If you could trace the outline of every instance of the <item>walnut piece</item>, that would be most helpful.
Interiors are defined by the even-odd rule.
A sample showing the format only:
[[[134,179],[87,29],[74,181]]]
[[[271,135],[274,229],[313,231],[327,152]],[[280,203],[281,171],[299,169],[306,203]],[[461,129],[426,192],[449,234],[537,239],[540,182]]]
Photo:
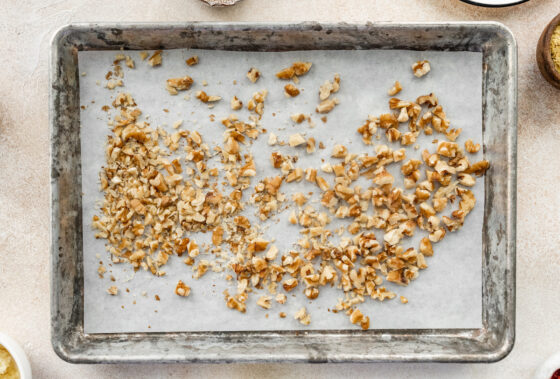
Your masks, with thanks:
[[[430,70],[430,65],[428,61],[426,60],[422,60],[424,61],[418,61],[412,65],[412,69],[415,76],[419,78],[427,74]]]
[[[259,78],[260,78],[261,74],[259,70],[253,67],[251,67],[247,74],[247,78],[253,83],[256,83]]]
[[[184,283],[180,280],[179,280],[176,286],[175,290],[175,294],[179,295],[177,296],[188,297],[190,294],[191,288]]]
[[[335,106],[339,104],[339,100],[336,98],[332,99],[328,99],[321,102],[316,108],[316,112],[324,114],[324,113],[328,113],[333,110]]]
[[[285,85],[284,90],[287,97],[295,97],[299,95],[300,94],[300,90],[297,87],[290,83],[290,84]]]
[[[188,76],[184,76],[186,77],[179,78],[167,79],[166,83],[166,88],[168,92],[172,95],[177,95],[179,90],[180,91],[187,90],[191,87],[193,83],[193,79]]]
[[[302,307],[294,316],[294,318],[304,325],[309,325],[311,321],[311,318],[307,311],[305,307]]]
[[[198,99],[204,103],[215,102],[216,102],[222,99],[221,98],[220,96],[212,96],[207,95],[204,91],[197,91],[195,95],[197,99]]]
[[[162,51],[163,50],[156,50],[150,58],[148,58],[148,64],[153,67],[161,65],[162,61],[162,55],[161,57]]]
[[[304,75],[311,69],[312,63],[310,62],[294,62],[291,67],[283,69],[276,74],[277,78],[285,80],[293,79],[292,78]]]
[[[192,56],[186,60],[186,64],[189,66],[193,66],[198,64],[199,62],[199,57],[197,55],[193,55],[195,56]]]
[[[389,96],[393,96],[399,93],[402,89],[402,87],[399,81],[395,81],[394,85],[388,90],[388,94]]]

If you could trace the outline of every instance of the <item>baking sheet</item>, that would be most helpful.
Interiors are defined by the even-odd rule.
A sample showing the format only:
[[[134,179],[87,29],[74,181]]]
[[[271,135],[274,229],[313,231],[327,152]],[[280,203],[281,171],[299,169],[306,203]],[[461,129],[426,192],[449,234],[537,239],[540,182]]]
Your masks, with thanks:
[[[263,310],[255,304],[259,294],[251,294],[246,315],[226,308],[222,292],[228,286],[223,273],[209,273],[199,280],[193,279],[191,268],[172,256],[164,269],[168,275],[160,279],[142,271],[134,273],[128,264],[109,266],[110,260],[102,240],[96,240],[91,225],[91,217],[98,212],[98,203],[104,196],[99,192],[98,175],[103,164],[106,138],[111,131],[107,125],[108,115],[100,107],[110,104],[119,90],[130,92],[153,126],[161,126],[169,130],[175,121],[184,120],[182,128],[199,131],[210,145],[222,142],[220,120],[230,114],[229,100],[234,94],[246,103],[254,92],[265,88],[269,91],[262,125],[285,141],[290,134],[298,132],[323,142],[327,148],[309,156],[299,150],[299,167],[320,167],[322,157],[328,161],[334,143],[344,143],[351,152],[371,152],[372,147],[364,146],[356,130],[369,114],[377,115],[388,111],[386,90],[398,79],[404,86],[398,98],[413,99],[420,95],[435,92],[455,128],[463,128],[459,143],[471,138],[482,142],[481,111],[482,54],[471,52],[399,51],[395,50],[345,51],[310,51],[273,53],[179,50],[164,51],[162,67],[153,68],[140,60],[138,52],[127,52],[136,62],[136,69],[124,67],[124,87],[111,91],[103,87],[105,75],[116,55],[114,51],[79,51],[80,86],[81,118],[83,214],[84,232],[84,332],[89,333],[234,330],[353,329],[346,316],[328,312],[342,295],[340,290],[323,287],[319,298],[311,302],[301,292],[282,306],[273,302],[272,310]],[[444,240],[434,246],[435,256],[426,260],[429,266],[408,288],[387,283],[387,287],[410,300],[405,306],[396,299],[383,302],[369,300],[359,307],[371,320],[371,328],[391,329],[458,328],[478,328],[482,326],[481,273],[484,179],[480,177],[474,191],[478,203],[459,233],[449,233]],[[274,73],[296,60],[308,60],[315,64],[297,87],[304,90],[296,99],[285,99],[283,91],[284,82],[275,78]],[[325,125],[314,112],[319,85],[333,77],[335,72],[341,75],[341,89],[336,95],[342,103],[326,116],[329,121]],[[287,221],[288,211],[271,220],[265,237],[276,238],[275,243],[281,252],[291,248],[299,231]],[[287,147],[268,147],[265,133],[251,147],[260,174],[252,181],[278,173],[267,163],[272,150],[294,155],[294,149]],[[165,79],[186,75],[196,79],[187,101],[182,93],[171,97],[165,89]],[[430,59],[432,71],[420,80],[413,77],[409,64],[421,59]],[[224,97],[212,110],[193,97],[199,89]],[[306,306],[313,320],[310,327],[303,326],[291,316],[302,306]],[[311,114],[316,125],[311,129],[307,123],[294,125],[288,117],[297,112]],[[434,137],[419,136],[420,150],[407,149],[407,159],[419,157],[423,147],[436,148],[430,143]],[[189,298],[180,298],[172,292],[179,278],[192,287]],[[302,190],[317,190],[308,183],[282,185],[282,191],[289,194]],[[250,66],[258,67],[264,76],[255,84],[250,83],[244,75]],[[404,240],[404,246],[416,247],[423,234],[419,229],[413,238]],[[196,53],[200,58],[200,65],[188,68],[183,61]],[[96,275],[100,260],[109,270],[103,280]],[[105,292],[110,285],[118,285],[119,296],[111,297]],[[210,236],[198,235],[194,239],[200,243]],[[281,310],[289,315],[286,319],[279,319],[278,314]],[[396,173],[401,165],[394,164],[390,171]],[[251,220],[254,209],[248,208],[246,214]],[[238,112],[241,118],[247,118],[248,112]],[[210,122],[210,113],[216,116],[216,122]],[[483,158],[481,152],[470,161]],[[209,83],[205,88],[201,84],[203,79]],[[321,204],[312,203],[318,210]],[[379,240],[383,233],[376,233]]]

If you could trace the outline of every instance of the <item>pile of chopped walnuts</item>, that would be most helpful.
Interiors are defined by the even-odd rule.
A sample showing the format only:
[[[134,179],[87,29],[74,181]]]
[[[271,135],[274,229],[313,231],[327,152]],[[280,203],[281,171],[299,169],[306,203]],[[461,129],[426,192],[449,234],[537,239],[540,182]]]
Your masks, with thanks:
[[[269,293],[258,297],[256,304],[265,309],[288,302],[286,293],[301,292],[309,299],[316,299],[324,286],[335,287],[344,294],[331,311],[346,313],[353,324],[368,330],[371,321],[357,307],[368,298],[383,301],[397,296],[382,284],[386,281],[406,286],[428,267],[426,259],[434,254],[433,244],[442,240],[447,233],[459,230],[477,202],[471,189],[490,166],[487,161],[471,162],[467,156],[479,151],[480,145],[468,139],[463,146],[456,142],[462,129],[450,129],[451,123],[434,93],[412,100],[388,99],[389,112],[368,118],[357,130],[368,152],[360,154],[351,153],[345,145],[334,145],[330,160],[319,167],[297,167],[297,156],[283,155],[277,151],[271,152],[270,165],[279,172],[256,183],[252,180],[265,161],[256,162],[246,147],[265,133],[261,123],[268,91],[255,92],[245,105],[251,115],[246,121],[233,114],[222,120],[223,144],[210,147],[199,132],[182,129],[179,122],[172,134],[141,120],[142,113],[130,94],[119,93],[111,105],[120,112],[110,123],[112,134],[107,138],[106,163],[99,176],[104,197],[99,216],[94,216],[92,224],[97,231],[96,237],[105,239],[114,264],[125,262],[158,276],[165,276],[164,267],[170,256],[176,255],[192,268],[196,280],[211,271],[228,270],[227,279],[237,282],[236,293],[224,292],[227,307],[244,313],[249,296],[257,291]],[[291,251],[280,251],[242,212],[248,207],[254,207],[261,221],[289,209],[289,223],[299,227],[301,236]],[[333,80],[320,85],[317,113],[329,113],[340,101],[331,96],[340,90],[341,78],[336,73]],[[421,133],[428,135],[438,134],[440,139],[434,139],[435,151],[422,150],[421,160],[407,159],[405,147],[413,145]],[[295,84],[313,67],[311,62],[297,62],[275,74],[280,80],[292,80]],[[287,193],[291,182],[308,182],[320,190],[320,206],[314,207],[303,192]],[[165,85],[171,96],[190,89],[194,82],[190,76],[168,79]],[[295,134],[289,137],[288,146],[313,154],[316,140]],[[123,84],[119,62],[125,60],[128,67],[134,68],[134,61],[120,54],[114,63],[117,81],[107,76],[109,90]],[[212,246],[199,246],[188,234],[201,231],[211,233]],[[417,229],[427,232],[417,248],[402,246],[406,239],[414,235]],[[404,182],[404,189],[395,185],[395,179],[386,168],[398,163]],[[416,77],[426,75],[430,69],[429,61],[420,61],[411,66]],[[204,103],[219,101],[222,97],[198,91],[195,96]],[[303,324],[308,326],[312,319],[304,307],[293,316]],[[174,291],[179,296],[188,297],[192,289],[180,280]],[[300,90],[291,83],[284,88],[287,99],[297,96]],[[225,268],[219,261],[200,259],[206,250],[226,261]],[[162,65],[161,50],[147,59],[150,66]],[[379,142],[382,134],[391,142],[398,142],[403,147],[395,150]],[[345,230],[329,228],[333,218],[346,220]],[[247,72],[248,79],[254,84],[262,74],[254,67]],[[233,96],[230,108],[235,111],[242,109],[244,102]],[[403,89],[398,80],[387,93],[394,97]],[[268,144],[272,147],[278,143],[276,135],[269,131]],[[219,157],[220,167],[211,167],[210,158]],[[366,188],[355,183],[361,177],[371,184]],[[188,66],[198,64],[198,56],[186,60]],[[375,230],[383,230],[383,240],[376,239]],[[453,207],[450,217],[438,214]],[[300,122],[310,117],[302,114],[293,121]],[[108,292],[116,296],[117,288],[113,285]],[[402,304],[409,301],[401,296]]]

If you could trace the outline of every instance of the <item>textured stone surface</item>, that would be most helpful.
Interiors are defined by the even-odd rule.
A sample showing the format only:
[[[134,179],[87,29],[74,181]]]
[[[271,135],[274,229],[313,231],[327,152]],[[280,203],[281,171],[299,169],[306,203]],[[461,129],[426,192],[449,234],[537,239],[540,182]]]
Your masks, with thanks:
[[[373,1],[351,0],[244,0],[232,8],[212,9],[197,0],[141,1],[17,1],[0,0],[0,34],[3,44],[3,76],[0,82],[0,241],[0,330],[8,333],[24,346],[37,378],[96,377],[151,377],[218,376],[241,377],[286,376],[341,376],[390,378],[425,377],[465,378],[478,377],[530,377],[540,362],[559,348],[560,330],[557,325],[560,294],[557,281],[560,276],[559,229],[560,221],[555,211],[560,205],[560,196],[556,193],[560,177],[560,162],[557,151],[560,138],[560,92],[547,84],[540,74],[535,62],[535,47],[542,29],[560,10],[557,0],[537,0],[509,9],[485,9],[464,4],[456,0],[381,0]],[[51,349],[49,317],[49,164],[47,108],[48,78],[47,60],[50,38],[59,26],[72,22],[117,21],[188,21],[322,21],[326,22],[496,20],[511,28],[519,44],[518,236],[517,261],[517,325],[516,346],[510,355],[501,362],[487,365],[450,364],[302,365],[264,365],[71,365],[60,360]]]

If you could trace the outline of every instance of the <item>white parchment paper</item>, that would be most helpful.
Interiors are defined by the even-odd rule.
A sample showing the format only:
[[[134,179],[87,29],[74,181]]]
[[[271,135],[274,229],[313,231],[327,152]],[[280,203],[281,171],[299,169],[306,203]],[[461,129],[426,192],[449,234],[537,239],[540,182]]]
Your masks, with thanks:
[[[274,303],[271,310],[265,310],[255,305],[260,293],[250,295],[246,315],[226,308],[222,292],[233,285],[224,279],[225,273],[209,273],[199,280],[192,279],[192,269],[175,256],[164,266],[167,276],[157,277],[143,271],[134,272],[128,264],[112,265],[103,240],[96,240],[91,225],[92,216],[99,213],[99,203],[103,196],[99,189],[99,172],[105,161],[104,153],[107,135],[112,133],[106,122],[117,111],[104,112],[100,107],[111,104],[118,91],[130,92],[152,127],[161,126],[171,131],[174,121],[183,120],[182,129],[197,130],[211,147],[222,142],[223,127],[219,121],[232,113],[229,101],[235,95],[246,104],[254,92],[265,89],[269,92],[261,125],[286,142],[289,135],[297,132],[325,143],[326,148],[308,156],[303,149],[267,145],[268,134],[262,135],[250,148],[255,158],[258,174],[253,183],[264,177],[278,175],[268,160],[272,151],[299,156],[298,167],[320,167],[322,160],[337,162],[329,157],[334,144],[343,143],[352,153],[372,152],[373,147],[364,145],[356,130],[370,114],[377,115],[389,112],[387,90],[399,79],[404,89],[397,97],[411,101],[420,95],[435,92],[454,128],[463,128],[459,144],[470,138],[477,142],[482,142],[481,92],[482,88],[482,54],[473,52],[398,51],[312,51],[269,53],[187,50],[164,50],[162,66],[153,68],[139,58],[139,52],[125,52],[136,61],[136,69],[129,69],[123,64],[124,86],[111,91],[104,87],[105,79],[117,52],[88,51],[79,53],[81,113],[84,269],[84,329],[86,333],[243,330],[354,329],[345,314],[328,312],[343,294],[340,290],[322,287],[318,300],[309,301],[298,286],[297,295],[289,293],[286,305]],[[401,304],[398,298],[383,303],[369,299],[359,309],[371,318],[371,328],[392,329],[423,328],[481,328],[482,302],[481,266],[484,199],[484,179],[480,177],[474,190],[477,203],[460,232],[448,233],[443,241],[434,245],[434,256],[427,259],[428,266],[407,288],[386,283],[388,288],[409,299],[409,304]],[[266,238],[274,240],[281,253],[291,248],[299,236],[298,228],[289,224],[287,210],[267,222]],[[300,79],[301,94],[292,100],[283,95],[283,86],[288,82],[277,80],[273,74],[297,60],[313,61],[312,70]],[[336,72],[341,75],[341,89],[336,95],[341,103],[329,114],[327,123],[323,123],[314,111],[318,101],[318,88],[326,79],[331,80]],[[170,97],[164,86],[166,79],[189,74],[196,81],[191,90]],[[418,137],[419,149],[407,148],[407,159],[420,157],[423,148],[436,149],[431,139],[443,137],[436,135]],[[410,67],[413,62],[428,58],[433,70],[423,79],[414,78]],[[207,94],[223,96],[212,110],[194,98],[195,92],[203,89]],[[282,185],[281,191],[290,195],[296,191],[317,192],[317,187],[305,182]],[[302,326],[292,315],[304,305],[313,318],[310,326]],[[308,123],[294,124],[288,116],[300,112],[311,115],[316,127],[310,128]],[[172,293],[179,278],[192,288],[189,298],[182,298]],[[262,78],[254,85],[244,76],[252,65],[262,71]],[[405,247],[417,247],[423,232],[417,229],[415,237],[403,241]],[[200,57],[200,65],[187,67],[184,60],[195,54]],[[96,272],[101,261],[108,271],[102,280]],[[106,291],[113,284],[119,288],[118,296],[109,296]],[[210,240],[208,235],[199,234],[193,236],[198,243]],[[255,209],[249,206],[244,214],[254,221]],[[398,179],[400,164],[393,164],[390,170]],[[384,136],[380,142],[397,149],[398,143],[387,143]],[[245,109],[236,113],[246,120],[249,113]],[[321,206],[314,196],[311,204],[319,210]],[[280,320],[278,312],[286,312],[288,317]],[[483,159],[480,151],[471,161]],[[200,259],[212,259],[201,254]],[[379,241],[383,233],[376,233]]]

